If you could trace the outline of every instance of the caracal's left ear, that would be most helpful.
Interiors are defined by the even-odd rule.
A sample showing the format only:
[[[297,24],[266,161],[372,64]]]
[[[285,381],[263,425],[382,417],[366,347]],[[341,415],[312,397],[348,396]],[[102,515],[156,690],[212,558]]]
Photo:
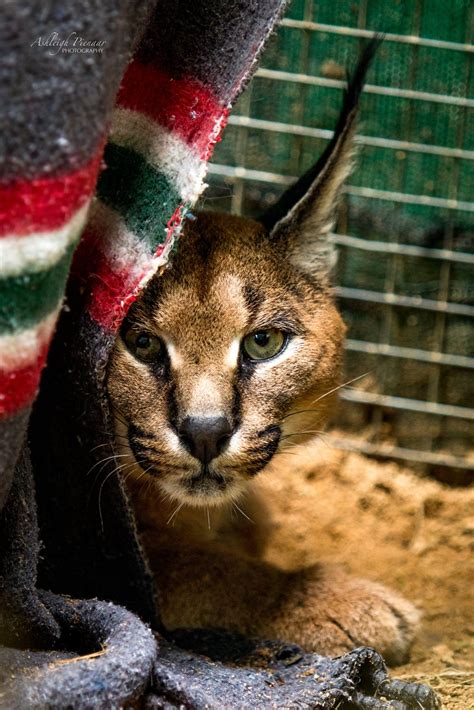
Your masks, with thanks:
[[[303,270],[319,278],[324,278],[329,275],[332,264],[332,249],[326,236],[334,224],[337,205],[343,184],[353,168],[355,149],[354,139],[359,100],[364,85],[366,74],[375,53],[383,37],[377,34],[366,46],[345,91],[343,104],[334,135],[321,157],[300,179],[285,192],[275,205],[270,208],[260,220],[268,230],[272,239],[277,240],[284,239],[289,260]]]

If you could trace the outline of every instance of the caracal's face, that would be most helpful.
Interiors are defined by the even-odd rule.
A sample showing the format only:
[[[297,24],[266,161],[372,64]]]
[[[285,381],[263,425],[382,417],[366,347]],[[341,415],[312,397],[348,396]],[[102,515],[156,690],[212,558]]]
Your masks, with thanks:
[[[323,426],[332,400],[330,393],[338,384],[344,327],[335,308],[328,285],[290,264],[284,240],[274,243],[260,223],[235,217],[203,212],[188,222],[171,267],[163,276],[154,280],[130,311],[114,349],[108,372],[108,390],[115,417],[117,441],[124,473],[155,482],[167,496],[190,505],[216,505],[239,496],[247,483],[282,449],[309,436]]]

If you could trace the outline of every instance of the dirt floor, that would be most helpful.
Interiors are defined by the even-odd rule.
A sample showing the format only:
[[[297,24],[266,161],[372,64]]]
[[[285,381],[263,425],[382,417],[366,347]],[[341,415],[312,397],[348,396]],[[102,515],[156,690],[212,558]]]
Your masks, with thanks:
[[[260,486],[264,486],[274,511],[275,544],[270,546],[267,557],[272,562],[290,568],[326,559],[339,562],[351,571],[389,584],[417,603],[424,612],[423,628],[413,649],[411,662],[393,671],[397,677],[429,684],[438,691],[447,710],[474,708],[474,488],[449,488],[437,482],[419,477],[407,469],[393,463],[378,463],[356,454],[338,452],[322,443],[295,449],[292,456],[287,456],[285,464],[262,475]]]

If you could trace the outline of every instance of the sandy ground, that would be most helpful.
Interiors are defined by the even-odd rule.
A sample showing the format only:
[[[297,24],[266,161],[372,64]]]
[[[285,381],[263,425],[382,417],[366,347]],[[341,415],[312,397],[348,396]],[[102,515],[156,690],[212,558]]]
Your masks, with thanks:
[[[259,486],[265,488],[274,516],[274,528],[266,559],[285,567],[292,568],[325,559],[342,563],[349,570],[391,585],[420,606],[424,613],[423,628],[413,648],[411,662],[396,669],[396,677],[428,683],[440,693],[446,710],[474,708],[474,488],[449,488],[437,482],[422,478],[394,463],[379,463],[355,454],[337,452],[321,442],[316,445],[295,448],[292,455],[282,457],[277,469],[262,474]]]

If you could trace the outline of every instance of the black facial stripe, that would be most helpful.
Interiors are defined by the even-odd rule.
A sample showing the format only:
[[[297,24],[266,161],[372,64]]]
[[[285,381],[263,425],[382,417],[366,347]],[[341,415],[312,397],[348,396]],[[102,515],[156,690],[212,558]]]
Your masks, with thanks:
[[[258,455],[259,454],[265,454],[269,451],[274,453],[280,442],[280,437],[281,433],[279,428],[278,430],[273,432],[268,440],[253,447],[248,449],[249,453]]]
[[[133,442],[136,448],[140,453],[144,452],[146,454],[144,455],[150,454],[153,456],[160,456],[163,452],[153,447],[147,446],[145,446],[135,439]]]
[[[171,471],[176,471],[183,472],[183,466],[177,464],[169,463],[159,459],[164,456],[164,452],[159,450],[149,449],[149,447],[144,447],[135,439],[130,439],[130,447],[137,463],[143,469],[150,475],[161,474]],[[151,451],[153,455],[152,459],[146,452],[150,451]]]
[[[244,295],[245,303],[251,319],[254,319],[256,316],[265,299],[263,293],[261,292],[252,285],[248,284],[245,284],[244,289]]]
[[[262,438],[270,434],[273,435],[280,435],[281,431],[279,426],[275,424],[273,424],[256,433],[257,438]]]
[[[278,447],[279,439],[273,439],[258,449],[252,452],[252,459],[257,460],[269,460],[273,455]]]
[[[133,423],[129,425],[128,432],[128,439],[131,450],[138,464],[143,467],[143,463],[147,462],[152,464],[156,464],[156,459],[163,455],[163,451],[156,446],[156,436],[143,430],[138,426]],[[153,442],[153,447],[147,442]]]
[[[281,431],[280,427],[276,425],[270,425],[269,427],[257,433],[257,437],[261,439],[269,437],[268,440],[263,442],[260,446],[252,448],[248,452],[252,457],[253,461],[247,468],[247,474],[250,476],[254,476],[271,460],[277,449],[280,441]]]
[[[128,429],[128,434],[129,438],[138,439],[144,439],[155,440],[156,437],[153,433],[145,431],[135,424],[131,423]]]
[[[171,365],[169,356],[165,345],[162,342],[162,347],[158,359],[150,362],[146,363],[152,373],[155,377],[161,384],[163,380],[168,381],[170,377]]]
[[[234,381],[233,388],[233,398],[231,414],[232,414],[232,426],[233,430],[237,430],[241,423],[241,394],[239,389],[236,383]]]
[[[237,373],[237,376],[240,382],[245,385],[245,383],[249,381],[253,374],[257,365],[257,361],[254,361],[249,358],[244,358],[241,353],[239,353]]]
[[[260,458],[253,463],[246,467],[246,471],[248,476],[253,477],[263,469],[268,463],[271,459],[273,455],[274,451],[269,453],[264,457]]]
[[[167,400],[168,417],[168,421],[171,427],[175,433],[178,433],[178,408],[176,398],[176,387],[174,383],[171,383],[168,391]]]
[[[130,448],[136,461],[141,466],[143,462],[148,460],[148,457],[144,453],[142,448],[137,439],[129,435],[129,442]]]
[[[265,458],[269,452],[270,453],[273,454],[276,449],[278,445],[278,441],[272,440],[267,442],[263,445],[259,447],[248,450],[248,453],[252,455],[252,459],[256,459]]]

